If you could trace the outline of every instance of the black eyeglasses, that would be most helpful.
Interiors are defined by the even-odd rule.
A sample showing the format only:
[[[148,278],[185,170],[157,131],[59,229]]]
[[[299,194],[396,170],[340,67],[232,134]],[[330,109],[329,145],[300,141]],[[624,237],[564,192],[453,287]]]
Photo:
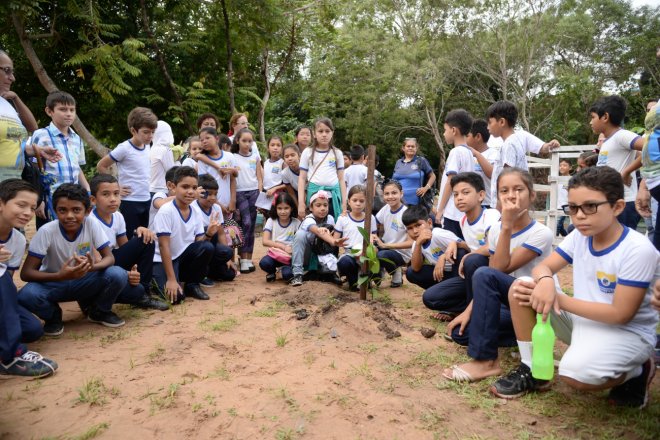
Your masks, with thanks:
[[[581,205],[564,205],[562,208],[565,214],[572,215],[576,215],[579,209],[586,215],[590,215],[596,213],[599,206],[610,203],[607,201],[602,201],[600,202],[588,202]]]
[[[0,67],[0,70],[4,71],[4,73],[8,76],[12,76],[14,73],[14,69],[11,67],[5,66],[7,67]]]

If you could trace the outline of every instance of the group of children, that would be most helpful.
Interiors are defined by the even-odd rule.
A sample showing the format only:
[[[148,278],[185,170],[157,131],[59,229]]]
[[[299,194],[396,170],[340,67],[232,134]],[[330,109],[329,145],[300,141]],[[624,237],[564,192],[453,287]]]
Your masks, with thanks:
[[[58,364],[26,349],[23,343],[63,332],[61,302],[76,301],[89,320],[112,328],[125,324],[111,309],[114,302],[162,310],[187,298],[210,299],[202,287],[254,271],[253,252],[258,204],[266,215],[262,241],[267,251],[258,263],[271,283],[278,275],[295,287],[301,285],[308,270],[323,279],[357,289],[367,216],[371,216],[371,242],[376,246],[383,271],[392,275],[390,287],[402,286],[404,267],[408,281],[423,288],[423,304],[437,312],[433,317],[449,322],[447,338],[467,347],[472,361],[445,369],[442,375],[452,381],[474,381],[501,374],[497,347],[519,346],[521,366],[495,382],[490,392],[508,399],[549,387],[549,383],[531,377],[531,332],[537,312],[550,319],[560,338],[570,345],[559,365],[559,376],[574,388],[586,390],[610,389],[609,400],[620,405],[644,407],[648,399],[648,386],[655,370],[652,357],[658,313],[653,309],[652,286],[658,267],[658,252],[636,229],[630,208],[635,192],[628,180],[637,166],[634,152],[644,141],[619,128],[623,118],[617,96],[600,99],[591,110],[593,131],[606,134],[594,167],[590,156],[580,157],[585,167],[571,178],[562,207],[576,229],[553,251],[554,232],[528,215],[536,198],[526,159],[527,152],[544,153],[559,146],[557,141],[544,142],[522,130],[516,132],[517,110],[511,102],[501,101],[489,106],[485,120],[475,120],[464,110],[449,111],[444,122],[444,140],[452,145],[443,172],[434,214],[420,204],[404,204],[404,188],[398,180],[388,180],[380,188],[385,205],[374,215],[367,211],[366,169],[363,147],[353,146],[348,170],[344,154],[333,145],[333,122],[325,117],[296,132],[298,143],[286,145],[277,135],[267,141],[267,157],[262,160],[244,115],[232,118],[232,137],[217,134],[218,119],[204,118],[198,136],[188,139],[190,158],[165,170],[159,184],[143,170],[154,168],[149,145],[162,124],[150,110],[136,107],[127,117],[131,136],[98,162],[98,173],[88,183],[79,168],[84,162],[84,149],[70,127],[76,106],[70,95],[58,91],[46,104],[53,123],[42,133],[34,132],[34,143],[60,148],[64,159],[49,166],[54,177],[46,204],[54,219],[40,227],[30,243],[20,277],[27,283],[17,294],[10,273],[19,268],[26,240],[15,228],[25,227],[38,207],[38,191],[23,180],[7,180],[0,184],[0,281],[2,288],[1,374],[44,376],[54,372]],[[566,264],[573,264],[574,296],[563,294],[555,275]],[[242,228],[237,266],[230,231],[237,221]],[[492,135],[504,140],[499,152],[487,145]],[[111,164],[118,166],[118,180],[109,174]],[[594,341],[607,341],[607,350]]]

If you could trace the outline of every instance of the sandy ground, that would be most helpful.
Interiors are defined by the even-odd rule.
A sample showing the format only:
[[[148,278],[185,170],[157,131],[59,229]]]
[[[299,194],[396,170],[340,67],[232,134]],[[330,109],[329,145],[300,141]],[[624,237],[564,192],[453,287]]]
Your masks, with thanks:
[[[465,350],[437,336],[427,339],[420,334],[420,327],[437,327],[420,301],[421,290],[406,283],[402,289],[383,289],[392,301],[359,301],[356,295],[326,283],[308,282],[298,289],[279,281],[267,285],[264,274],[259,271],[209,289],[211,301],[189,300],[167,312],[117,309],[127,322],[122,329],[110,329],[85,321],[75,303],[64,304],[65,332],[59,338],[46,338],[30,346],[61,365],[55,377],[38,380],[13,379],[0,381],[0,439],[82,438],[167,439],[209,438],[230,439],[285,439],[304,438],[337,439],[527,438],[548,436],[573,437],[578,428],[552,411],[542,415],[525,409],[525,401],[506,402],[488,397],[485,386],[447,384],[441,377],[442,368],[465,359]],[[560,399],[576,394],[559,385],[553,393]],[[304,307],[310,316],[297,321],[294,311]],[[586,407],[603,398],[591,396],[579,399]],[[264,250],[260,247],[255,251],[255,264]]]

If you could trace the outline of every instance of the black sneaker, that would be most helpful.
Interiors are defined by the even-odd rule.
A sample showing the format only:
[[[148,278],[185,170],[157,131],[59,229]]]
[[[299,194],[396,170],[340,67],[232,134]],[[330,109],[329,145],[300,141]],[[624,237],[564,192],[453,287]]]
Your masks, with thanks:
[[[653,359],[649,358],[642,366],[642,373],[637,377],[631,379],[611,389],[608,396],[608,401],[613,405],[642,409],[647,406],[649,399],[649,391],[650,385],[655,374],[655,368],[653,364]]]
[[[55,305],[55,310],[52,316],[49,320],[45,321],[43,329],[44,335],[51,336],[58,336],[62,334],[63,330],[62,311],[59,305]]]
[[[203,279],[200,284],[204,286],[211,287],[215,286],[215,282],[209,278],[207,277]]]
[[[108,327],[115,328],[122,327],[126,322],[118,316],[112,311],[104,312],[100,311],[97,309],[92,309],[89,311],[88,320],[91,322],[98,323]]]
[[[276,274],[272,273],[274,274],[267,274],[266,277],[266,282],[272,282],[276,281]]]
[[[6,364],[0,362],[0,376],[20,376],[36,378],[46,377],[52,375],[58,367],[57,363],[51,360],[43,358],[38,352],[27,351],[19,357],[15,357],[10,363]]]
[[[161,311],[165,311],[169,309],[168,304],[161,300],[150,296],[146,295],[137,303],[133,305],[136,307],[146,309],[153,309]]]
[[[300,275],[294,275],[294,277],[290,280],[289,284],[292,286],[301,286],[303,283],[303,277]]]
[[[184,288],[184,293],[185,297],[191,297],[200,300],[209,300],[210,298],[198,284],[187,284]]]
[[[497,380],[490,388],[490,392],[495,396],[506,399],[513,399],[522,396],[527,393],[533,391],[544,391],[550,388],[551,381],[534,379],[532,375],[531,370],[526,364],[522,363],[507,375]]]

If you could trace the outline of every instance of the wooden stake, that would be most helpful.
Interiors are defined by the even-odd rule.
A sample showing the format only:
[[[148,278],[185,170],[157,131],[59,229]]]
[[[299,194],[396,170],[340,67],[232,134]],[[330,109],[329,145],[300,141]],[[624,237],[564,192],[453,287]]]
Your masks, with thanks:
[[[375,183],[374,174],[375,168],[376,146],[371,144],[368,148],[368,157],[367,192],[365,214],[365,229],[369,234],[371,230],[371,221],[373,206],[375,195]],[[369,283],[365,283],[360,286],[360,300],[366,300],[367,289]],[[367,262],[364,262],[361,267],[361,272],[366,273],[369,271]],[[362,255],[364,255],[369,242],[363,240],[363,251]]]

